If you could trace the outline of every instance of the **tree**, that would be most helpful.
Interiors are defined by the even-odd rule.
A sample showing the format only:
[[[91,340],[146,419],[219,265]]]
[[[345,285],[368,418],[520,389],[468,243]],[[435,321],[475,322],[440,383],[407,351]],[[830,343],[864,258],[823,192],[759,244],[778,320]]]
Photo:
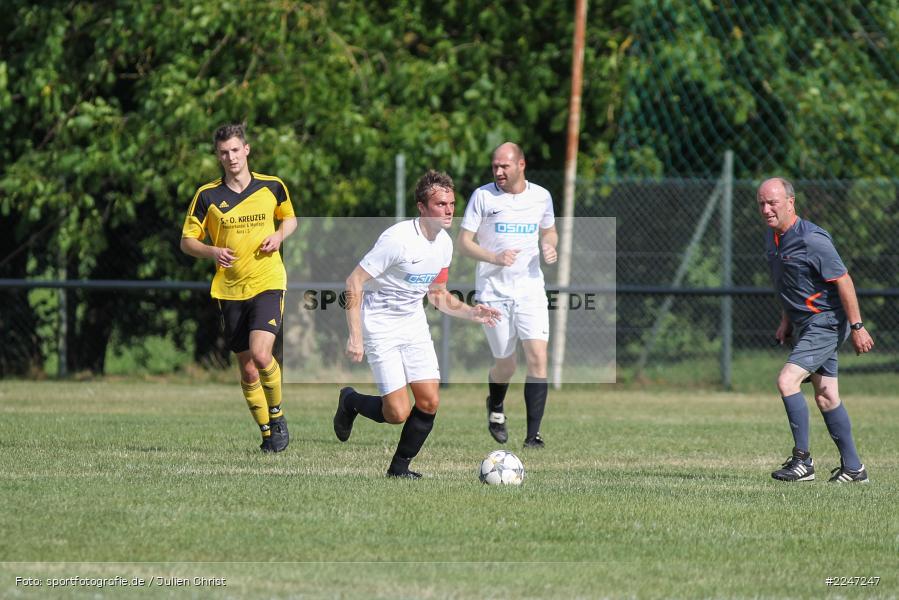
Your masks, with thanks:
[[[147,1],[102,3],[61,2],[37,4],[13,0],[0,16],[4,33],[0,66],[0,129],[10,141],[3,149],[2,210],[11,216],[21,239],[49,224],[45,235],[30,245],[25,263],[7,263],[5,272],[15,276],[54,277],[61,268],[69,279],[207,279],[211,266],[181,256],[177,248],[183,214],[197,186],[219,175],[209,135],[223,121],[244,120],[250,125],[253,170],[278,174],[291,188],[300,215],[382,216],[391,213],[394,154],[406,153],[411,178],[430,166],[450,171],[457,180],[462,197],[485,176],[491,148],[505,139],[522,140],[532,165],[560,168],[569,76],[571,9],[549,1],[491,6],[476,2],[399,2],[387,6],[355,1],[223,3],[207,0],[172,6]],[[182,346],[194,345],[198,358],[221,351],[211,346],[214,311],[197,317],[196,299],[166,299],[177,315],[153,309],[129,294],[89,293],[70,293],[70,369],[102,372],[109,338],[172,330],[172,323],[199,322],[192,340],[178,339]],[[608,61],[602,60],[611,26],[602,21],[613,13],[598,3],[588,56],[588,109],[608,106]],[[587,149],[603,148],[612,119],[605,119],[603,130],[585,135]]]
[[[717,175],[725,149],[734,150],[736,177],[751,178],[777,171],[798,179],[892,177],[899,166],[899,153],[893,132],[899,127],[899,67],[895,2],[784,2],[722,3],[688,0],[659,3],[637,0],[635,9],[634,40],[622,134],[616,145],[617,173],[700,177]]]

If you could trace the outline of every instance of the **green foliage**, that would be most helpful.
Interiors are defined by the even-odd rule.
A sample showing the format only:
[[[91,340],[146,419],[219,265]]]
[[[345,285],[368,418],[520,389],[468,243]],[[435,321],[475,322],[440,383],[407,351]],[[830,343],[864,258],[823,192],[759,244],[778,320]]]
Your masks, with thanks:
[[[738,177],[753,178],[776,170],[797,178],[850,178],[895,175],[899,162],[894,133],[899,126],[899,64],[896,49],[899,38],[895,2],[784,2],[720,3],[680,0],[661,3],[635,0],[634,49],[629,56],[628,85],[622,131],[616,143],[617,173],[708,176],[719,172],[724,150],[733,149]]]
[[[181,5],[138,2],[37,4],[12,0],[0,16],[3,34],[0,74],[0,130],[9,141],[0,151],[0,213],[12,216],[14,243],[31,245],[32,265],[14,276],[55,277],[62,270],[67,278],[208,279],[211,265],[181,256],[177,246],[185,210],[198,186],[218,176],[218,166],[210,151],[212,129],[226,121],[248,122],[253,170],[279,175],[288,184],[300,215],[389,215],[393,208],[393,155],[406,153],[410,182],[429,166],[447,170],[457,179],[462,197],[484,177],[491,147],[508,138],[522,141],[533,163],[560,167],[564,155],[559,152],[567,104],[571,35],[571,7],[546,2],[485,7],[474,2],[376,4],[354,1],[293,3],[200,1]],[[72,352],[72,369],[103,369],[105,339],[125,324],[110,316],[134,311],[125,298],[101,300],[81,294],[76,301],[93,304],[86,321],[72,326],[73,345],[89,330],[97,347]],[[588,46],[587,107],[608,102],[605,58],[614,21],[601,3],[592,14],[591,42]],[[127,320],[130,333],[149,332],[156,319],[147,314]],[[38,243],[28,238],[41,227],[47,228]],[[90,321],[101,312],[110,324]],[[601,128],[587,140],[606,135]]]
[[[0,21],[0,135],[0,214],[9,225],[0,250],[0,272],[3,277],[202,280],[211,277],[211,264],[182,256],[178,248],[181,222],[198,186],[220,175],[209,137],[216,126],[227,121],[248,122],[254,170],[278,175],[287,183],[300,216],[387,216],[394,211],[394,156],[401,151],[407,158],[408,188],[425,168],[447,169],[456,179],[462,210],[469,191],[487,179],[490,149],[507,138],[523,143],[531,171],[562,170],[569,99],[573,3],[550,1],[496,4],[459,0],[438,3],[407,0],[383,4],[350,0],[295,3],[267,0],[227,2],[31,2],[7,0]],[[736,151],[738,176],[751,177],[772,169],[805,177],[892,176],[897,170],[894,133],[899,127],[895,8],[890,2],[727,4],[693,0],[612,2],[590,2],[585,50],[579,171],[587,179],[603,174],[632,175],[717,174],[723,149]],[[71,292],[70,369],[103,371],[110,335],[155,335],[163,323],[152,306],[136,307],[132,297]],[[197,336],[215,329],[214,318],[196,316],[196,302],[180,297],[171,304],[182,322],[197,320]],[[23,372],[40,359],[49,340],[34,339],[13,370]],[[878,195],[873,211],[884,218],[871,229],[892,227],[894,209],[887,196]],[[207,337],[193,343],[198,361],[217,352]],[[41,329],[43,309],[22,317]]]

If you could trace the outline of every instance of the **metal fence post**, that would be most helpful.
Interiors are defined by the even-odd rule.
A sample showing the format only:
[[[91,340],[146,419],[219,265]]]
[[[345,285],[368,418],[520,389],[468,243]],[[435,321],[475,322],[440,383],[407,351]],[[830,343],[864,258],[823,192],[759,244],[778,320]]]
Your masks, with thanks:
[[[721,234],[722,256],[722,288],[730,288],[732,284],[732,258],[733,232],[732,228],[733,214],[733,151],[727,149],[725,153],[722,177],[723,181],[723,188],[721,196]],[[732,390],[732,349],[733,327],[733,299],[731,293],[721,295],[721,355],[720,359],[722,384],[725,390]]]
[[[398,153],[395,158],[395,198],[396,207],[395,209],[397,223],[405,218],[405,184],[406,180],[405,157],[403,153]]]
[[[59,328],[57,332],[57,357],[58,361],[57,370],[58,377],[62,378],[67,375],[67,332],[68,328],[67,317],[67,300],[68,290],[64,288],[60,288],[57,293]],[[67,279],[66,266],[66,252],[60,242],[57,256],[60,281]]]
[[[440,387],[448,387],[450,382],[451,355],[450,348],[451,324],[452,318],[445,313],[441,313],[441,347],[439,360],[441,377]]]
[[[562,227],[559,233],[558,264],[558,284],[560,288],[568,287],[570,277],[570,273],[574,209],[582,97],[584,52],[587,5],[587,0],[575,0],[575,17],[572,48],[572,72],[566,140],[566,151],[563,194]],[[563,291],[560,295],[560,304],[552,330],[554,337],[552,347],[551,380],[554,389],[560,389],[562,384],[564,359],[567,334],[568,308],[568,294]]]

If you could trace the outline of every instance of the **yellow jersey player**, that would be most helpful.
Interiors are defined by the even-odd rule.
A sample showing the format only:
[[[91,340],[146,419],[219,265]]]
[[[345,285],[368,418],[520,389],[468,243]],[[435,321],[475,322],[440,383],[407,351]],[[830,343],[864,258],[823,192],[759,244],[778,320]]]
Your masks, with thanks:
[[[249,171],[248,160],[250,149],[243,124],[230,124],[218,128],[214,135],[214,150],[223,169],[223,176],[199,188],[193,198],[182,229],[181,250],[194,257],[214,260],[216,271],[211,288],[212,297],[217,299],[223,322],[228,347],[237,355],[243,393],[251,413],[262,434],[262,452],[281,452],[288,446],[289,434],[282,408],[281,371],[273,353],[273,347],[281,325],[286,287],[286,273],[279,251],[282,242],[296,230],[297,222],[287,188],[279,178]]]

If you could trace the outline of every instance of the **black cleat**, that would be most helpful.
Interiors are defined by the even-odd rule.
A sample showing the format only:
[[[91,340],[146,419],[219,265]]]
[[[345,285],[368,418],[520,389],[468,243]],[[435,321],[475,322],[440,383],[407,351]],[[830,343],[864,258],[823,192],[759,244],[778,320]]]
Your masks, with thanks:
[[[417,480],[423,478],[421,473],[406,469],[405,471],[396,472],[388,470],[385,477],[391,478],[404,479]]]
[[[526,438],[523,445],[524,448],[537,448],[541,449],[545,447],[545,443],[544,441],[538,432],[535,436]]]
[[[488,420],[488,429],[492,437],[498,442],[502,444],[506,443],[508,439],[508,435],[506,425],[506,418],[503,412],[491,412],[490,403],[490,398],[488,395],[486,402],[487,402]]]
[[[335,434],[339,441],[346,442],[351,435],[353,424],[356,414],[346,407],[345,402],[347,396],[355,391],[353,387],[344,387],[339,391],[338,406],[333,421],[333,426]]]
[[[869,481],[867,472],[863,463],[858,470],[849,469],[842,465],[842,460],[841,462],[841,466],[832,470],[831,472],[831,476],[828,481],[838,483],[868,483]]]
[[[266,452],[281,452],[285,450],[289,443],[289,434],[285,416],[277,417],[269,421],[271,435],[262,442],[261,449]]]
[[[389,478],[395,478],[416,480],[422,478],[422,474],[411,470],[408,468],[412,458],[406,458],[395,455],[394,456],[385,475]]]
[[[792,455],[783,463],[782,468],[771,473],[772,478],[782,481],[793,482],[810,481],[815,479],[813,460],[808,451],[804,451],[794,447],[792,451]]]

